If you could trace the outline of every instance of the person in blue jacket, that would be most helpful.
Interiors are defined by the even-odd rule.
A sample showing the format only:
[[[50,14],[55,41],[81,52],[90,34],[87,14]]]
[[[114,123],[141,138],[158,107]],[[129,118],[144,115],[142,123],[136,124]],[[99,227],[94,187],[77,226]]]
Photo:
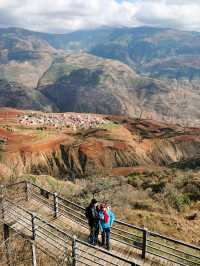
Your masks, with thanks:
[[[100,206],[99,217],[100,221],[99,221],[101,233],[102,238],[102,242],[101,245],[104,246],[106,241],[106,247],[109,251],[110,249],[110,231],[113,224],[115,220],[115,216],[110,207],[105,204],[101,204]]]

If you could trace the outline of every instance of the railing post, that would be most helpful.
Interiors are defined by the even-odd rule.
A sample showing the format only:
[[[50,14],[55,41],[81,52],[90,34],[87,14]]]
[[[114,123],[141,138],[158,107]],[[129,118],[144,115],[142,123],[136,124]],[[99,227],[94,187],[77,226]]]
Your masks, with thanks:
[[[142,251],[142,259],[145,259],[146,258],[147,244],[148,229],[146,228],[144,228],[143,231],[143,236]]]
[[[32,255],[32,266],[37,266],[36,255],[36,247],[34,243],[32,241],[31,245]]]
[[[67,245],[67,241],[65,238],[64,252],[64,262],[67,261],[68,256],[67,252],[68,250]]]
[[[0,193],[1,193],[0,197],[0,201],[1,215],[2,219],[6,218],[5,217],[4,208],[4,187],[2,184],[0,187]]]
[[[32,230],[32,240],[34,241],[36,238],[36,229],[35,220],[36,216],[35,213],[32,213],[31,216]]]
[[[76,236],[73,236],[72,245],[72,266],[76,266],[76,255],[77,243],[76,238],[77,240]]]
[[[36,247],[34,242],[36,238],[36,223],[35,225],[36,214],[34,213],[31,214],[32,231],[32,235],[31,239],[32,239],[31,245],[32,255],[32,266],[37,266],[36,255]]]
[[[25,189],[26,197],[26,201],[29,201],[30,197],[30,183],[27,181],[25,181]]]
[[[59,212],[58,207],[58,198],[57,193],[53,193],[54,207],[54,218],[57,218],[58,216],[58,210]]]
[[[10,258],[11,260],[10,251],[10,240],[9,242],[10,238],[9,240],[10,236],[10,232],[9,227],[7,224],[4,224],[3,227],[4,236],[4,240],[5,244],[6,252],[7,265],[10,266],[11,266],[11,263]]]

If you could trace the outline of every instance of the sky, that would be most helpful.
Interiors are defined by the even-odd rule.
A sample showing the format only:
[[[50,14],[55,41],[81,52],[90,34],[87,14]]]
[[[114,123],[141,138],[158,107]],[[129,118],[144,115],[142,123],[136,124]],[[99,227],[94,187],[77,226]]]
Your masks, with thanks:
[[[0,0],[0,27],[20,27],[38,31],[48,32],[61,33],[83,29],[91,29],[101,27],[124,27],[122,26],[131,27],[144,26],[167,27],[183,30],[187,30],[200,31],[200,0]]]

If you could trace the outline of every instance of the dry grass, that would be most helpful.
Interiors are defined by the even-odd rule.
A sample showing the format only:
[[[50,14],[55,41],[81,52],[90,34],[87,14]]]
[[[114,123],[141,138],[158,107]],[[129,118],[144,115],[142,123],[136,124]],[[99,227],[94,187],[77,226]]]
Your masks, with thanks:
[[[3,266],[7,266],[8,264],[8,258],[7,254],[9,254],[9,261],[10,265],[17,266],[32,266],[32,260],[31,243],[27,238],[27,240],[14,231],[10,230],[10,237],[8,241],[7,242],[8,244],[6,249],[6,246],[3,241],[3,228],[1,225],[0,230],[0,265]],[[37,265],[40,266],[64,266],[70,265],[66,262],[62,261],[57,261],[53,258],[48,255],[43,251],[40,248],[36,247],[36,251]]]
[[[92,197],[93,193],[100,202],[105,201],[111,204],[118,218],[143,227],[144,226],[151,230],[196,244],[198,244],[200,237],[200,209],[199,198],[197,198],[197,184],[199,184],[199,172],[193,172],[193,174],[179,171],[176,172],[170,170],[160,173],[156,173],[148,175],[139,174],[137,177],[138,181],[136,185],[130,184],[130,179],[123,177],[112,177],[100,178],[92,177],[88,180],[79,180],[77,184],[73,184],[73,189],[66,186],[62,191],[63,195],[85,206],[88,204]],[[195,218],[190,220],[187,217],[196,212]]]

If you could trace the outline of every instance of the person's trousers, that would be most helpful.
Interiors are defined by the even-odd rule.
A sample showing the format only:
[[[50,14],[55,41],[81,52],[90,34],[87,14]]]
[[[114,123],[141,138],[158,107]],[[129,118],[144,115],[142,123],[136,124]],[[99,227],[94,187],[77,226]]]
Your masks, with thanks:
[[[102,232],[101,231],[102,239],[102,245],[104,245],[105,244],[105,240],[106,240],[106,246],[109,247],[110,237],[110,228],[104,228]]]
[[[97,244],[99,231],[99,225],[98,224],[90,226],[90,231],[89,242],[92,244]]]

